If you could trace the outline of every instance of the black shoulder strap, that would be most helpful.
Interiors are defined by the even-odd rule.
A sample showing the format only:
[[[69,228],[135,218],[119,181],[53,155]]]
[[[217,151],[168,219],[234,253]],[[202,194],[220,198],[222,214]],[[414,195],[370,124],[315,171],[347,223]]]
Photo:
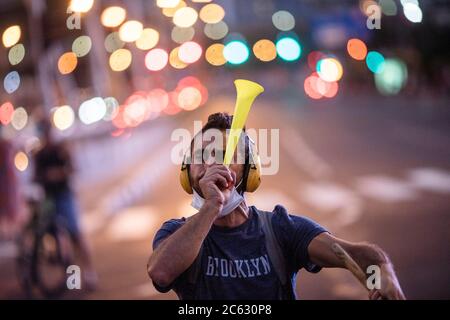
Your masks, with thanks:
[[[283,254],[282,250],[276,237],[273,230],[272,221],[273,212],[259,211],[260,215],[259,215],[261,222],[261,227],[265,235],[267,251],[273,265],[276,273],[282,285],[285,286],[288,280],[286,264],[285,258]]]

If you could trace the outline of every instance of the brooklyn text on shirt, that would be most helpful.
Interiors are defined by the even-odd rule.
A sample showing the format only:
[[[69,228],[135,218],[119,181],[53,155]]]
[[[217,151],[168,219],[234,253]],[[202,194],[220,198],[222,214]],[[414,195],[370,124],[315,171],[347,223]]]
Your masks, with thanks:
[[[268,256],[267,254],[256,258],[231,260],[227,259],[208,256],[207,261],[207,268],[205,274],[206,276],[226,278],[249,278],[267,275],[271,272],[271,268]]]

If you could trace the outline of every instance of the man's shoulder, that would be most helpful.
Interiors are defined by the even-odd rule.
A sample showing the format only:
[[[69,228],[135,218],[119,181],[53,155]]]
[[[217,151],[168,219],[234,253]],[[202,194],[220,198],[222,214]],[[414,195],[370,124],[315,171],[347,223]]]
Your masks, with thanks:
[[[285,229],[290,229],[306,225],[319,226],[315,221],[308,217],[302,214],[290,213],[282,204],[276,204],[272,211],[267,211],[259,209],[254,206],[251,206],[258,215],[265,214],[270,216],[271,218],[272,225],[274,225],[276,229],[280,228]]]
[[[172,218],[168,220],[164,221],[160,229],[171,229],[180,227],[186,222],[187,218],[183,217],[181,218]]]
[[[154,237],[153,242],[153,247],[156,248],[159,243],[179,229],[185,222],[186,218],[176,218],[165,221],[162,225],[157,231]]]

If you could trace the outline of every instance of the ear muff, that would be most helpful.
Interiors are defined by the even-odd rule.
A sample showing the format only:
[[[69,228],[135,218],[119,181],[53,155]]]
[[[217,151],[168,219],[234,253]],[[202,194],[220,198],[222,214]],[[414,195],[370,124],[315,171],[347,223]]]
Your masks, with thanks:
[[[245,192],[254,192],[259,186],[261,182],[261,167],[260,158],[257,152],[255,144],[250,138],[246,135],[248,154],[244,168],[243,182],[245,185]],[[186,152],[182,163],[179,177],[182,188],[189,194],[193,194],[193,190],[190,182],[189,171],[189,164],[190,162]]]
[[[182,188],[189,194],[193,194],[193,190],[191,184],[190,185],[189,170],[189,161],[187,161],[188,159],[186,154],[183,159],[179,177]]]
[[[248,153],[249,151],[248,165],[247,163],[248,169],[244,171],[246,171],[247,177],[244,178],[246,182],[246,186],[245,191],[248,192],[254,192],[259,186],[261,182],[261,165],[260,158],[257,152],[255,144],[248,136]]]

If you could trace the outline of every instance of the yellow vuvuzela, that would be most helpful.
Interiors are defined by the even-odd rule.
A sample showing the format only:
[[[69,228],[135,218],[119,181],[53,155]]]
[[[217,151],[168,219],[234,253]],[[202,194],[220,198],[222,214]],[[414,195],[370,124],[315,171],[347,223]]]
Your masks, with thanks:
[[[240,79],[234,81],[237,92],[237,96],[231,128],[229,135],[224,158],[224,165],[228,167],[229,166],[240,137],[243,128],[247,119],[251,107],[256,97],[264,91],[263,87],[257,83],[251,81]]]

